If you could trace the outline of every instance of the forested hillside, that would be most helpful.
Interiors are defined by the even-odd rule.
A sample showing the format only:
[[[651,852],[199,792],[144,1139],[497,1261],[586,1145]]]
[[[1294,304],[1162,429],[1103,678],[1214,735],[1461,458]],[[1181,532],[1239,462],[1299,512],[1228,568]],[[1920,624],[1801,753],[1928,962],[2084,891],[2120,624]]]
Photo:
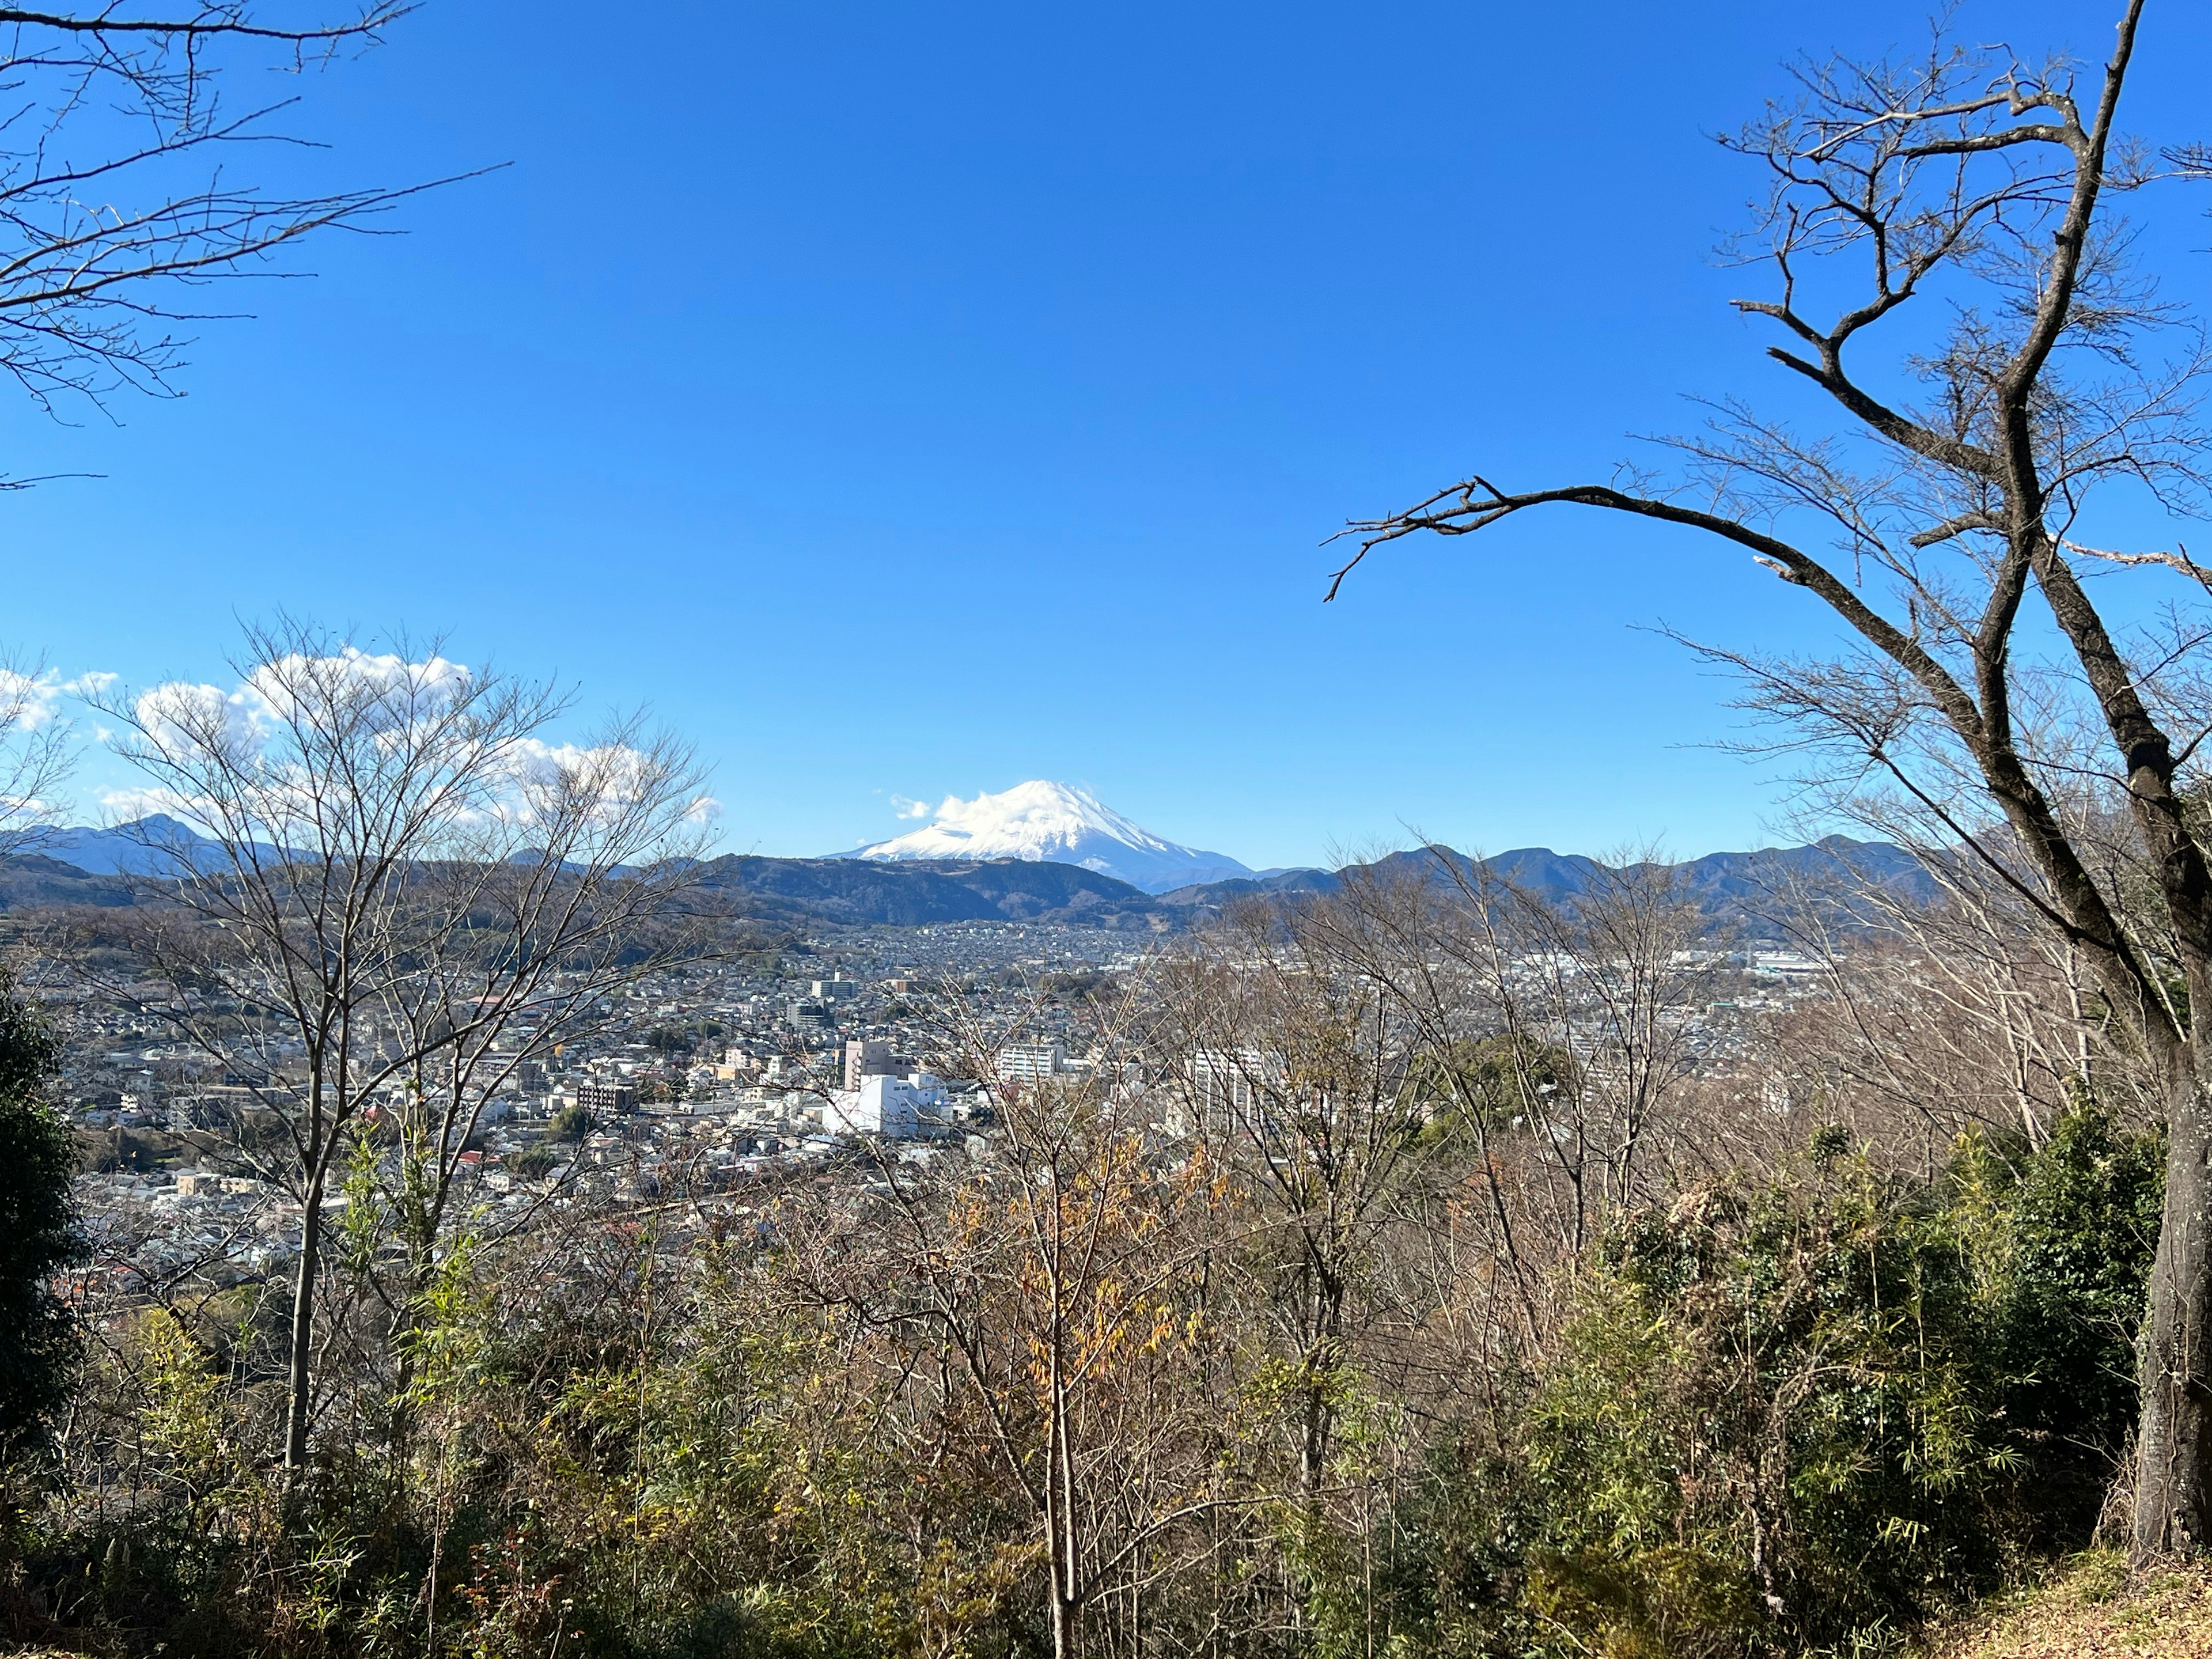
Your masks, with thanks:
[[[1492,879],[1472,890],[1376,866],[1293,906],[1247,906],[1185,938],[1145,972],[1085,984],[1079,1017],[1097,1064],[994,1086],[992,1114],[935,1140],[855,1139],[811,1173],[733,1184],[702,1159],[605,1186],[533,1164],[534,1203],[448,1207],[423,1256],[401,1249],[434,1153],[398,1122],[361,1121],[313,1316],[319,1363],[304,1462],[284,1469],[284,1281],[183,1265],[168,1280],[110,1279],[83,1261],[65,1411],[18,1440],[20,1550],[6,1614],[17,1638],[103,1652],[551,1652],[615,1655],[1138,1652],[1713,1655],[1837,1650],[1939,1621],[2099,1535],[2134,1423],[2133,1342],[2159,1227],[2162,1157],[2148,1078],[2124,1048],[2077,1046],[2064,978],[2033,927],[1976,890],[1925,903],[1886,890],[1887,931],[1822,948],[1820,989],[1742,1017],[1728,1051],[1699,1048],[1682,1016],[1741,991],[1694,896],[1661,866],[1595,873],[1570,908]],[[943,1069],[988,1078],[1023,1034],[948,985],[908,994],[934,1006]]]

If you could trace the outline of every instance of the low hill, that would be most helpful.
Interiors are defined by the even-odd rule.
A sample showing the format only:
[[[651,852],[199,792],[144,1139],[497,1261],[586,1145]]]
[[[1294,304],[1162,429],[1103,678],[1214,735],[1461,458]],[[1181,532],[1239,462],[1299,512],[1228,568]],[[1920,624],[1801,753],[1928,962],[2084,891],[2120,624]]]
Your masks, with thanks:
[[[850,925],[922,926],[962,921],[1043,921],[1150,930],[1168,921],[1157,902],[1129,883],[1076,866],[1013,859],[984,860],[866,861],[856,859],[800,860],[733,854],[711,861],[701,872],[702,885],[738,899],[740,913],[763,920],[794,922],[808,921]]]
[[[215,868],[221,864],[221,847],[179,819],[158,813],[112,827],[80,826],[40,831],[31,849],[93,875],[171,874],[186,867]]]
[[[701,866],[700,884],[724,897],[738,917],[788,925],[922,926],[962,921],[1044,921],[1150,930],[1171,925],[1171,917],[1150,896],[1127,883],[1079,866],[1016,860],[874,863],[854,860],[804,860],[727,855]],[[88,870],[41,853],[0,857],[0,911],[131,905],[138,897],[129,873]]]
[[[1126,881],[1080,866],[1028,859],[876,860],[856,858],[796,859],[727,854],[701,866],[700,881],[739,917],[783,926],[927,926],[966,921],[1035,921],[1154,932],[1198,923],[1241,900],[1271,897],[1289,902],[1341,887],[1341,873],[1301,868],[1188,886],[1156,896]],[[1896,847],[1832,837],[1812,846],[1712,854],[1674,866],[1681,888],[1717,925],[1753,922],[1778,890],[1793,882],[1832,883],[1849,874],[1929,898],[1934,885],[1910,855]],[[1587,856],[1519,848],[1480,862],[1440,847],[1393,854],[1369,867],[1444,881],[1483,869],[1552,902],[1570,905],[1593,885],[1604,866]],[[86,868],[52,855],[50,851],[0,857],[0,911],[133,903],[133,878],[112,868]],[[88,850],[98,866],[121,861],[119,847],[102,842]]]
[[[128,882],[112,874],[95,873],[42,854],[21,854],[0,858],[0,912],[73,906],[118,907],[131,905],[134,898]]]

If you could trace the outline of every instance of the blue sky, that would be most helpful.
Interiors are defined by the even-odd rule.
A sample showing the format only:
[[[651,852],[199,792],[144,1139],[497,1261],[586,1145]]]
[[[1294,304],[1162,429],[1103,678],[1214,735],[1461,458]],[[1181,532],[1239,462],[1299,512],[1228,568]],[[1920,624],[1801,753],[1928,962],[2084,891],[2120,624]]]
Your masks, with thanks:
[[[1735,645],[1812,647],[1827,635],[1812,602],[1731,556],[1660,531],[1571,515],[1530,520],[1485,542],[1402,543],[1322,606],[1335,525],[1407,502],[1474,465],[1516,484],[1605,474],[1632,433],[1689,424],[1683,397],[1771,388],[1762,332],[1724,306],[1746,283],[1710,255],[1757,182],[1709,140],[1784,88],[1778,63],[1799,48],[1873,49],[1918,38],[1925,4],[1597,3],[1347,6],[672,5],[635,27],[578,3],[432,0],[377,52],[310,82],[298,126],[331,148],[259,162],[331,184],[400,183],[501,161],[505,169],[409,204],[389,237],[326,240],[305,258],[315,280],[239,286],[215,298],[254,319],[201,327],[183,398],[64,424],[0,401],[7,471],[101,473],[0,498],[13,575],[6,638],[69,672],[216,678],[237,618],[287,609],[340,625],[449,632],[451,655],[578,681],[589,704],[647,705],[711,760],[732,848],[810,854],[900,833],[890,796],[969,795],[1037,775],[1081,783],[1158,833],[1266,866],[1425,833],[1467,847],[1601,849],[1651,836],[1687,854],[1768,840],[1783,792],[1771,769],[1725,754],[1728,690],[1651,625]],[[2148,23],[2135,125],[2157,139],[2199,135],[2212,27],[2199,7],[2161,0]],[[2029,0],[1966,13],[1988,36],[2102,55],[2115,4]],[[2202,294],[2212,226],[2174,203],[2177,298]],[[117,778],[95,756],[81,781],[88,803]]]

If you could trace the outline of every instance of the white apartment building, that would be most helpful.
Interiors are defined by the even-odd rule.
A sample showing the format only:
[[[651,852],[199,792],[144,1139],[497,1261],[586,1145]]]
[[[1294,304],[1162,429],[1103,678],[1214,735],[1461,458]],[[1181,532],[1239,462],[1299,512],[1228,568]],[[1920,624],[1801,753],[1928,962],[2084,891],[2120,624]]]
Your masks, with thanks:
[[[931,1073],[918,1071],[905,1078],[880,1074],[865,1076],[857,1090],[832,1091],[823,1114],[823,1130],[831,1134],[867,1134],[889,1139],[908,1139],[947,1120],[947,1096],[939,1080]]]
[[[1029,1082],[1052,1077],[1061,1071],[1066,1056],[1063,1044],[1056,1041],[1044,1043],[1010,1044],[1000,1049],[996,1062],[998,1077],[1006,1081]]]

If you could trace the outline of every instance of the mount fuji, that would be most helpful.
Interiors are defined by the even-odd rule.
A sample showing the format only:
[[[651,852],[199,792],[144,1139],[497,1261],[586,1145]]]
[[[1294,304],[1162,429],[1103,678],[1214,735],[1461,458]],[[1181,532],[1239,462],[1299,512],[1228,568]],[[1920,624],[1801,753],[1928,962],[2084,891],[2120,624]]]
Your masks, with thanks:
[[[1196,884],[1251,876],[1249,867],[1226,854],[1195,849],[1164,840],[1105,806],[1087,791],[1055,782],[1033,780],[998,793],[982,793],[970,801],[950,796],[934,810],[933,823],[911,833],[840,855],[867,860],[982,860],[1008,859],[1073,865],[1127,882],[1147,892],[1158,893]]]

